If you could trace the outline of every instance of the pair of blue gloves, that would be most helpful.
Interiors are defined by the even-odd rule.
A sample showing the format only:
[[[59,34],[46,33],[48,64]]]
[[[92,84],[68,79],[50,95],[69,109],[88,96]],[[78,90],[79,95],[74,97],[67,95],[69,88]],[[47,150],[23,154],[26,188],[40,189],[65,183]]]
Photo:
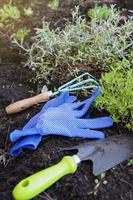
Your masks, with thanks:
[[[41,141],[43,136],[51,135],[55,135],[71,137],[76,137],[96,139],[104,139],[105,136],[103,132],[94,129],[104,128],[113,125],[113,120],[109,117],[90,118],[88,119],[82,117],[88,112],[91,105],[95,100],[101,91],[98,87],[93,93],[91,97],[84,101],[80,102],[75,102],[77,98],[74,96],[70,96],[68,92],[63,93],[59,96],[47,102],[39,113],[34,116],[23,128],[22,130],[17,130],[13,131],[10,135],[10,140],[15,143],[11,150],[10,154],[15,157],[23,153],[24,149],[30,149],[35,150]]]

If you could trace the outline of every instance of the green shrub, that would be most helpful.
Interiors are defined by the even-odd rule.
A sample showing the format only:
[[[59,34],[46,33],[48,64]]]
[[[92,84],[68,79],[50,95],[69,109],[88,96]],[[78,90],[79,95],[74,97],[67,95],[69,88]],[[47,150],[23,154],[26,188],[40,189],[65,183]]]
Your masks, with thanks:
[[[111,14],[108,19],[99,21],[99,17],[92,20],[91,23],[87,23],[84,17],[80,15],[78,7],[76,9],[72,14],[72,21],[67,21],[65,28],[62,30],[58,28],[54,30],[50,29],[49,24],[50,23],[44,22],[42,28],[36,28],[36,35],[33,39],[33,42],[30,48],[26,51],[28,59],[26,65],[30,68],[36,70],[38,78],[45,77],[46,82],[49,75],[54,77],[61,71],[59,70],[65,66],[71,66],[75,67],[77,63],[81,63],[85,66],[96,66],[98,65],[104,69],[110,70],[110,65],[122,59],[129,57],[129,50],[133,44],[132,37],[132,17],[125,21],[124,25],[119,26],[120,18],[121,20],[120,12],[112,6],[109,9]],[[96,10],[94,7],[94,14]]]
[[[120,61],[114,67],[111,72],[106,73],[102,76],[100,81],[102,89],[102,93],[99,97],[96,102],[96,106],[100,109],[104,109],[108,111],[113,118],[115,122],[121,122],[125,123],[126,127],[133,130],[133,68],[132,70],[128,60],[127,60]]]

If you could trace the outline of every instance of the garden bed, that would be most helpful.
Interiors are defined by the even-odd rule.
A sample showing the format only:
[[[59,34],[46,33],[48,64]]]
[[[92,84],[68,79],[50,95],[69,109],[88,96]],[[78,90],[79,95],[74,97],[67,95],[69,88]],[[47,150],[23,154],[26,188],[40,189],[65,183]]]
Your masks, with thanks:
[[[7,152],[11,146],[9,139],[10,132],[17,128],[21,129],[26,122],[36,113],[37,113],[43,105],[37,105],[21,113],[22,114],[7,115],[4,110],[5,106],[11,102],[37,94],[40,91],[41,85],[34,84],[29,82],[33,75],[33,73],[28,69],[23,67],[21,63],[24,59],[22,52],[18,52],[18,49],[13,48],[7,33],[0,34],[0,114],[0,152]],[[91,163],[88,161],[82,163],[77,171],[74,175],[69,175],[63,178],[39,196],[34,199],[38,200],[61,200],[89,200],[93,199],[98,200],[133,200],[133,165],[128,166],[126,161],[114,168],[106,172],[105,177],[94,177],[92,174],[92,168]],[[74,145],[86,140],[80,139],[73,139],[57,137],[46,137],[36,151],[30,151],[17,158],[12,158],[7,156],[7,160],[5,164],[1,161],[0,166],[0,200],[11,200],[12,198],[11,192],[16,184],[22,179],[59,161],[66,153],[59,151],[61,147],[66,147]],[[23,26],[26,26],[31,29],[37,27],[41,27],[43,17],[45,16],[45,20],[51,22],[51,27],[55,28],[59,26],[64,27],[64,18],[71,18],[71,9],[80,2],[76,1],[60,1],[60,7],[55,11],[47,7],[49,1],[35,1],[35,0],[28,4],[23,1],[16,1],[16,5],[21,9],[25,6],[29,5],[33,7],[34,14],[33,14],[32,18],[25,17],[23,21]],[[121,124],[116,124],[110,129],[104,130],[107,135],[131,135],[132,133]],[[89,3],[89,1],[83,1],[80,5],[81,13],[87,12],[88,8],[93,6],[93,3]],[[94,109],[92,114],[97,116],[106,114],[108,113],[100,113],[98,110]],[[126,0],[126,3],[122,3],[122,6],[126,6],[131,9],[131,2],[129,6]],[[62,83],[65,78],[61,74],[60,78]],[[97,75],[98,71],[93,71],[92,73]],[[1,7],[5,1],[1,1],[0,3]],[[56,86],[51,84],[50,88],[54,88]],[[56,85],[60,85],[59,81]],[[33,35],[32,30],[30,35]],[[96,182],[95,179],[99,179]],[[65,73],[65,71],[61,73]]]

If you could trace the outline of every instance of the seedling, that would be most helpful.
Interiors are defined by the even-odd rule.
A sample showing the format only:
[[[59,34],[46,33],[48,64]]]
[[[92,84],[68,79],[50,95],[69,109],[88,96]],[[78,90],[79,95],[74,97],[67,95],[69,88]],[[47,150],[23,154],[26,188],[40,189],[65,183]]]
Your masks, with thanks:
[[[33,11],[31,7],[27,7],[29,8],[24,8],[24,14],[29,17],[31,17],[33,15]]]
[[[5,168],[7,166],[9,159],[8,161],[6,157],[7,153],[6,152],[2,153],[0,152],[1,153],[0,158],[0,163],[4,164]]]
[[[59,0],[53,0],[48,4],[48,8],[49,7],[53,10],[57,10],[59,6]]]
[[[129,166],[133,166],[133,159],[130,159],[127,164]]]
[[[92,195],[97,196],[98,191],[99,187],[103,184],[106,185],[108,183],[106,179],[105,178],[106,173],[102,173],[99,178],[98,178],[94,180],[95,184],[94,188],[93,189],[89,194],[94,194]]]
[[[14,44],[15,42],[18,46],[20,42],[21,45],[21,47],[27,35],[28,35],[30,31],[31,30],[26,28],[26,27],[23,28],[19,29],[17,32],[12,35],[13,41]]]
[[[10,3],[4,5],[0,10],[0,19],[1,23],[5,24],[6,25],[11,21],[18,21],[20,17],[20,12],[16,6],[12,5],[12,2],[8,2]]]

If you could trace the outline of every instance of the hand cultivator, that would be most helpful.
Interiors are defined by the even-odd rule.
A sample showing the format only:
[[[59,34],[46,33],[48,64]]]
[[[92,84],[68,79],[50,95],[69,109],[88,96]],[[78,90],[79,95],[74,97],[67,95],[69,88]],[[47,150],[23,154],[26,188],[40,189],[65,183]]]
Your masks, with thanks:
[[[33,97],[21,100],[14,103],[6,107],[6,111],[8,114],[17,113],[22,111],[34,105],[39,103],[48,101],[51,98],[49,97],[53,97],[61,93],[62,92],[73,92],[90,89],[95,89],[99,85],[95,78],[87,72],[83,74],[68,82],[63,85],[57,89],[58,90],[54,92],[50,91],[46,91],[46,86],[43,87],[42,92],[42,93]]]

